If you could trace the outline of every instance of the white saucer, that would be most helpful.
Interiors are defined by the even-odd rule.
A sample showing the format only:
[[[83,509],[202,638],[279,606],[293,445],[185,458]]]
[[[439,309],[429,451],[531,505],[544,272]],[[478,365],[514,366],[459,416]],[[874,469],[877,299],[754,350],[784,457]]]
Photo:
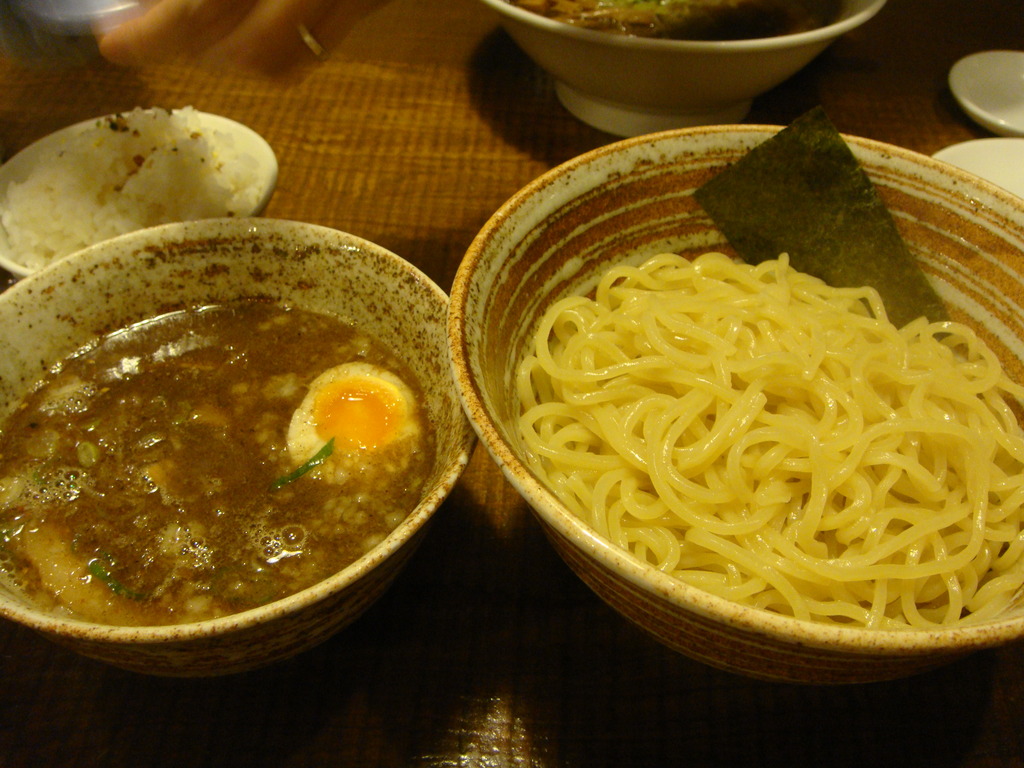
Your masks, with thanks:
[[[960,60],[951,68],[948,79],[950,88],[955,98],[967,114],[980,125],[999,135],[1008,136],[1024,136],[1024,51],[997,50],[972,54]]]
[[[266,207],[276,187],[279,169],[276,155],[268,143],[249,127],[222,116],[196,111],[195,115],[205,129],[208,139],[215,141],[218,135],[229,138],[231,146],[219,148],[225,153],[225,162],[230,162],[239,157],[247,157],[246,162],[255,162],[258,169],[259,181],[254,204],[247,215],[259,216]],[[63,144],[76,135],[94,127],[101,118],[94,118],[67,127],[45,136],[22,150],[0,166],[0,199],[11,182],[23,182],[40,161],[47,161],[56,155]],[[0,267],[16,277],[24,277],[34,271],[20,263],[11,249],[5,230],[0,225]]]
[[[936,152],[932,157],[958,167],[995,184],[1024,199],[1024,138],[987,138],[955,144]]]

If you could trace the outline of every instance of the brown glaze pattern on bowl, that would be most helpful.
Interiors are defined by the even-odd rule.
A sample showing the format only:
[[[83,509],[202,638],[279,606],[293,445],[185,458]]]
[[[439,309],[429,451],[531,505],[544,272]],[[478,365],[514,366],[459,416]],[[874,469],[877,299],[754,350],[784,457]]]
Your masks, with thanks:
[[[447,295],[419,270],[393,253],[360,238],[325,227],[264,219],[215,219],[143,230],[93,246],[26,278],[0,296],[0,324],[6,330],[0,342],[0,418],[11,411],[25,392],[56,362],[102,334],[166,311],[245,298],[260,298],[323,313],[336,314],[366,330],[403,357],[419,378],[429,419],[436,429],[436,460],[418,507],[378,547],[330,578],[289,597],[246,612],[203,622],[157,627],[113,627],[55,617],[36,609],[23,595],[0,584],[0,616],[25,625],[78,652],[130,670],[160,675],[195,676],[231,673],[261,666],[313,647],[359,617],[392,583],[428,530],[428,524],[461,475],[475,442],[451,381],[446,338]]]
[[[544,308],[568,292],[587,291],[611,262],[637,263],[658,252],[697,253],[730,248],[691,194],[696,188],[778,130],[775,126],[724,126],[678,130],[626,140],[596,150],[550,171],[517,193],[493,216],[471,244],[453,285],[449,324],[454,375],[465,408],[484,445],[533,510],[554,547],[578,575],[610,605],[667,646],[711,665],[761,679],[821,683],[859,682],[895,678],[945,663],[973,650],[1010,642],[1024,636],[1024,602],[996,621],[940,631],[872,631],[806,622],[735,604],[676,581],[607,542],[567,511],[527,468],[515,422],[518,412],[512,373]],[[899,230],[956,318],[976,326],[1015,379],[1024,382],[1024,201],[959,170],[910,151],[864,139],[846,138],[892,212]]]

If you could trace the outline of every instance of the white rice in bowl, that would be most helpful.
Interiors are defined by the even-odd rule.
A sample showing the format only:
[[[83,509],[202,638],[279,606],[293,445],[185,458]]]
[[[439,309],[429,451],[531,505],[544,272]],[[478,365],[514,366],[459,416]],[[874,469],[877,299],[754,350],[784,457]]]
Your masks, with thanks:
[[[187,107],[178,110],[140,109],[98,119],[94,125],[68,138],[54,153],[52,161],[43,162],[23,181],[9,184],[0,203],[0,223],[5,231],[10,251],[19,263],[33,271],[83,247],[128,232],[168,222],[249,214],[257,204],[260,191],[256,159],[234,150],[231,135],[203,127],[198,111]]]

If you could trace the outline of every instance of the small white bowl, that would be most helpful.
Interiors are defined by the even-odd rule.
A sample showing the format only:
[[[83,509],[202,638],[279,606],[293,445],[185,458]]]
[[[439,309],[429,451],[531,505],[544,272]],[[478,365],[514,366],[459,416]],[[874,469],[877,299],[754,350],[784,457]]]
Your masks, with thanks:
[[[260,215],[266,207],[275,189],[278,175],[278,164],[274,151],[264,138],[247,126],[222,116],[196,111],[194,116],[204,128],[204,134],[208,140],[215,141],[217,136],[230,137],[230,147],[223,147],[226,162],[231,162],[232,158],[247,156],[254,160],[258,169],[258,191],[251,209],[245,213],[250,216]],[[4,199],[9,184],[24,182],[41,163],[49,161],[74,137],[93,128],[99,123],[114,116],[108,116],[82,121],[54,132],[29,145],[0,166],[0,200]],[[12,248],[6,231],[0,224],[0,266],[17,278],[24,277],[36,270],[23,264]]]
[[[1001,50],[975,53],[957,61],[951,69],[948,78],[950,88],[955,98],[967,114],[982,127],[1002,136],[1024,136],[1024,51],[1012,51]]]
[[[510,5],[506,0],[481,0],[500,15],[502,25],[524,52],[555,79],[556,92],[562,104],[577,118],[594,127],[618,136],[632,136],[675,128],[740,122],[747,115],[753,98],[779,84],[805,66],[838,37],[870,20],[884,5],[886,0],[844,0],[838,20],[827,26],[807,32],[748,40],[700,41],[641,38],[581,28]]]

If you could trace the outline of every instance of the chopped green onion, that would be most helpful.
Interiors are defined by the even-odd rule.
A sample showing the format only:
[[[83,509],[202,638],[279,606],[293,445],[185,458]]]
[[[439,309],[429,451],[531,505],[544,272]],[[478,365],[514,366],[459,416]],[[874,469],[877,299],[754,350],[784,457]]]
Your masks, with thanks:
[[[111,591],[120,596],[126,597],[136,600],[142,599],[143,595],[132,590],[126,587],[113,577],[103,562],[98,558],[94,558],[88,562],[87,566],[90,573],[105,584]]]
[[[334,438],[332,437],[316,454],[307,461],[292,472],[275,480],[271,486],[271,490],[276,490],[296,480],[315,467],[321,464],[333,453],[334,445]]]

